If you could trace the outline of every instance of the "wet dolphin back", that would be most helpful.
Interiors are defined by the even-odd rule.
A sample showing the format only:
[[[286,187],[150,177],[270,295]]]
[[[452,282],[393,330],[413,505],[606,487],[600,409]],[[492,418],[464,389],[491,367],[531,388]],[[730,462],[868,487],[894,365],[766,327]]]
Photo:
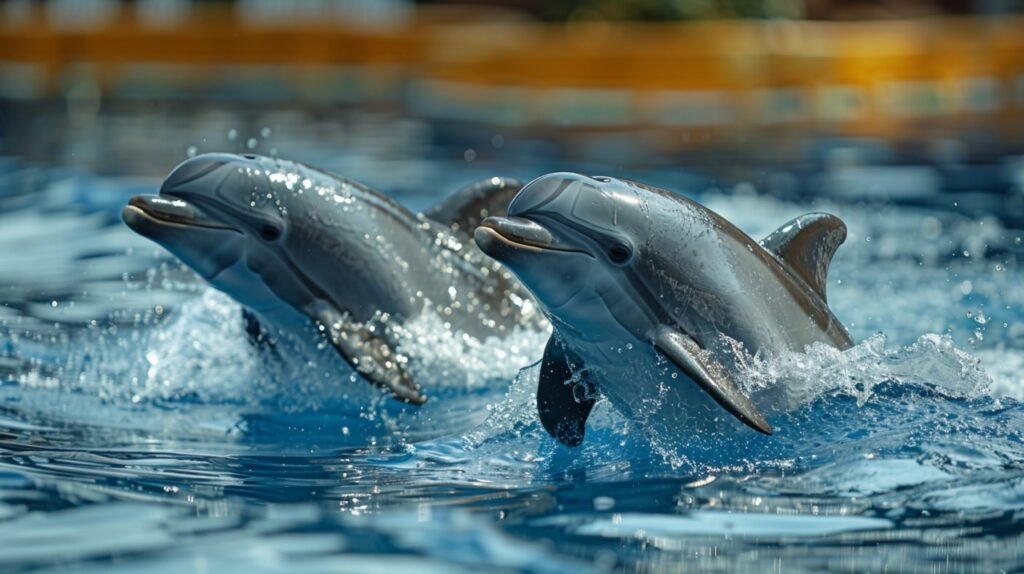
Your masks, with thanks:
[[[644,249],[644,264],[638,273],[655,300],[674,302],[660,305],[671,320],[712,350],[719,345],[720,332],[742,342],[750,352],[800,351],[810,344],[819,342],[842,348],[851,346],[849,336],[823,300],[793,273],[785,264],[747,235],[717,214],[684,197],[660,191],[656,193],[641,193],[646,202],[650,234]]]
[[[424,277],[420,268],[432,255],[412,215],[390,200],[359,184],[340,177],[304,168],[311,175],[312,189],[293,194],[287,202],[289,214],[288,252],[290,260],[328,295],[339,309],[347,310],[355,321],[366,321],[378,310],[404,320],[414,316],[422,309],[422,297],[416,297],[416,290],[434,291],[431,277]]]
[[[342,177],[296,164],[289,165],[309,186],[289,194],[287,206],[291,223],[289,257],[331,300],[336,307],[348,311],[355,321],[365,321],[380,312],[402,321],[412,319],[429,306],[444,317],[454,328],[475,336],[505,334],[517,325],[537,326],[540,314],[533,311],[526,290],[495,262],[485,257],[465,234],[420,215],[415,215],[391,199],[365,186]]]

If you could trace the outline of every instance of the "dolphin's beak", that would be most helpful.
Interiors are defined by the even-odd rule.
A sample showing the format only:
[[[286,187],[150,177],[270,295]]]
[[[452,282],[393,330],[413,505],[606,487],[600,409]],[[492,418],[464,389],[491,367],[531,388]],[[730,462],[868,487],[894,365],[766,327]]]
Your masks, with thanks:
[[[539,254],[552,248],[553,241],[550,233],[540,225],[528,220],[520,218],[486,217],[474,231],[473,237],[479,248],[488,256],[501,262],[510,263],[522,255]]]
[[[531,246],[543,249],[554,249],[554,242],[551,233],[544,227],[528,219],[515,217],[486,217],[476,231],[492,231],[505,241],[526,246]],[[474,237],[478,236],[475,231]]]
[[[560,252],[580,253],[590,255],[587,251],[564,244],[545,227],[529,219],[521,217],[486,217],[474,231],[474,240],[484,253],[500,261],[506,260],[510,255],[525,253]]]
[[[141,195],[132,197],[122,212],[123,219],[129,227],[141,234],[146,235],[145,231],[148,226],[155,225],[165,226],[172,225],[213,229],[221,229],[235,231],[235,229],[220,222],[210,217],[193,205],[179,198],[171,197]]]

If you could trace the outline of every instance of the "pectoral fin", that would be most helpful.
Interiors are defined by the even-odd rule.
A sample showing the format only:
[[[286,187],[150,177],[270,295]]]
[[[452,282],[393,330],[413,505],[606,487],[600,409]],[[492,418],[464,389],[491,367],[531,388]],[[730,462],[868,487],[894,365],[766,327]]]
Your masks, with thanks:
[[[586,421],[596,401],[588,390],[589,385],[577,375],[575,379],[572,364],[580,365],[580,362],[564,350],[553,335],[548,341],[543,357],[537,394],[537,404],[540,421],[547,432],[560,442],[570,447],[579,446],[583,441]]]
[[[690,337],[664,326],[654,336],[655,347],[689,377],[706,391],[715,401],[745,424],[764,434],[772,434],[772,429],[758,409],[737,385],[725,367],[706,350]]]
[[[389,390],[396,400],[420,406],[427,400],[404,367],[405,357],[397,353],[391,344],[379,336],[360,325],[351,323],[333,306],[320,302],[310,314],[338,352],[357,372],[373,384]]]

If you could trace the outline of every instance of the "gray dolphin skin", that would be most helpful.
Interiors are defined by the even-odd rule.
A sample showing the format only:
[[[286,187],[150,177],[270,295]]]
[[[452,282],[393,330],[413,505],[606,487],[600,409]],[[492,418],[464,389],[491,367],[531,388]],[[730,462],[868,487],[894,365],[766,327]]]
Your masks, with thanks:
[[[311,321],[337,351],[365,379],[390,391],[397,400],[421,405],[427,398],[408,371],[410,358],[400,352],[402,326],[430,308],[443,318],[445,325],[474,337],[504,336],[519,326],[536,328],[547,323],[526,291],[512,275],[477,249],[467,234],[487,213],[502,214],[520,184],[497,177],[463,189],[427,215],[414,214],[383,195],[353,181],[294,162],[252,155],[206,154],[184,161],[164,180],[158,196],[134,196],[122,212],[128,227],[165,247],[215,287],[239,301],[270,333],[308,329]]]
[[[772,434],[771,425],[734,380],[738,345],[747,353],[771,354],[802,350],[817,342],[844,349],[853,345],[849,334],[828,308],[825,293],[827,270],[833,254],[846,237],[846,226],[834,216],[814,212],[791,221],[758,243],[717,214],[677,194],[628,181],[555,172],[526,184],[509,205],[507,217],[487,217],[473,234],[479,248],[511,269],[531,289],[555,327],[544,353],[537,396],[540,419],[545,429],[562,443],[574,447],[583,441],[585,422],[600,393],[625,414],[650,429],[677,437],[679,432],[721,428],[720,407],[760,433]]]

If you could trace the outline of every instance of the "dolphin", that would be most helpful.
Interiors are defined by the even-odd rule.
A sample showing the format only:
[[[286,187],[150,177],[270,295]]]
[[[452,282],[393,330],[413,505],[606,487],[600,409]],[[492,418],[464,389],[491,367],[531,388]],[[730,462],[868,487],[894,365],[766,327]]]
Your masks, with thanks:
[[[802,350],[817,342],[845,350],[853,344],[848,332],[830,310],[826,298],[827,271],[833,255],[846,236],[845,224],[835,216],[816,212],[793,219],[758,243],[716,213],[682,196],[626,180],[555,172],[528,183],[512,200],[506,217],[487,217],[473,234],[480,249],[512,270],[536,297],[555,328],[542,359],[537,399],[540,420],[545,430],[564,444],[577,447],[584,438],[584,425],[597,399],[602,395],[631,419],[674,436],[698,426],[721,430],[716,403],[744,424],[766,435],[773,431],[763,414],[734,380],[741,352],[769,354]]]
[[[298,163],[269,157],[217,153],[197,156],[180,164],[166,177],[157,196],[134,196],[123,210],[123,219],[131,229],[167,248],[208,282],[245,306],[250,334],[265,330],[276,334],[314,326],[359,375],[406,403],[422,404],[427,398],[408,370],[410,357],[399,352],[403,325],[430,309],[442,316],[445,325],[474,337],[505,336],[519,326],[534,328],[547,324],[524,287],[509,273],[477,249],[468,234],[489,213],[501,214],[521,184],[504,178],[492,178],[467,187],[425,213],[414,214],[387,197],[357,182]]]

